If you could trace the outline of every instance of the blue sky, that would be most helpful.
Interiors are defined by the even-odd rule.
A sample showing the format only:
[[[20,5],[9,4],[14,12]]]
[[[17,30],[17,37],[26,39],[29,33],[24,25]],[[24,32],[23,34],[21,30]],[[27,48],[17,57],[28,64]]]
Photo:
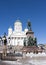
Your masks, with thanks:
[[[32,29],[34,32],[34,34],[37,38],[38,43],[46,43],[46,0],[0,0],[0,36],[4,34],[4,32],[8,33],[8,29],[11,25],[12,28],[14,28],[14,22],[18,19],[20,19],[23,25],[23,30],[25,28],[28,20],[29,18],[32,24]]]

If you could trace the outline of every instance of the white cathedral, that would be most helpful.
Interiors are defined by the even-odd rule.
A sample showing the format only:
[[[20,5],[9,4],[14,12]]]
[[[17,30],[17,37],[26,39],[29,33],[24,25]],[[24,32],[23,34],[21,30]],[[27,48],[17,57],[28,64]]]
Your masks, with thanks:
[[[12,46],[16,45],[17,46],[18,45],[23,46],[24,45],[23,42],[24,44],[24,39],[28,38],[27,37],[26,32],[28,31],[27,27],[26,30],[25,28],[23,32],[22,28],[22,24],[20,20],[16,20],[14,24],[14,30],[12,30],[11,26],[8,30],[8,45],[14,45]]]

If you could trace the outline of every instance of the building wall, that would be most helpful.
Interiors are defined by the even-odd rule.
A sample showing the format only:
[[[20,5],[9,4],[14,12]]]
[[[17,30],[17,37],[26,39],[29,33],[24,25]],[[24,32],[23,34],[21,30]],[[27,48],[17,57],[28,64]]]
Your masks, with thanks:
[[[27,39],[28,36],[34,37],[34,35],[33,35],[31,30],[31,34],[26,35],[26,34],[28,30],[27,27],[23,32],[22,29],[22,24],[20,20],[17,20],[14,24],[14,30],[11,29],[13,28],[9,28],[8,31],[8,38],[10,37],[10,41],[9,38],[8,41],[8,45],[18,45],[23,46],[24,44],[23,45],[24,42],[25,37]]]
[[[8,45],[18,45],[23,46],[24,40],[25,37],[17,37],[15,38],[11,38],[9,43],[8,41]]]

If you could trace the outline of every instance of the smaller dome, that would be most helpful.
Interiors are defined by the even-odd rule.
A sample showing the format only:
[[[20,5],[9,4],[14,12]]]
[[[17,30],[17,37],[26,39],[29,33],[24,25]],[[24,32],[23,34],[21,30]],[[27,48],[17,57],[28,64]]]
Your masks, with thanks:
[[[7,29],[13,29],[11,27]]]
[[[29,30],[27,28],[23,31],[27,32]]]
[[[9,37],[12,33],[12,30],[11,26],[8,30],[8,35]]]
[[[7,29],[12,30],[12,28],[10,27]]]

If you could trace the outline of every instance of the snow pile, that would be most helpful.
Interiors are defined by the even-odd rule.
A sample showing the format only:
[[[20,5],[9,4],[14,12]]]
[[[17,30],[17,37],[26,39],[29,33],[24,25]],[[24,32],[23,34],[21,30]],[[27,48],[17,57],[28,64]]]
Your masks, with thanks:
[[[46,56],[46,53],[42,52],[42,53],[35,54],[31,53],[27,53],[26,56],[29,57],[27,56],[32,57],[37,57],[42,56],[40,57],[45,56]]]

